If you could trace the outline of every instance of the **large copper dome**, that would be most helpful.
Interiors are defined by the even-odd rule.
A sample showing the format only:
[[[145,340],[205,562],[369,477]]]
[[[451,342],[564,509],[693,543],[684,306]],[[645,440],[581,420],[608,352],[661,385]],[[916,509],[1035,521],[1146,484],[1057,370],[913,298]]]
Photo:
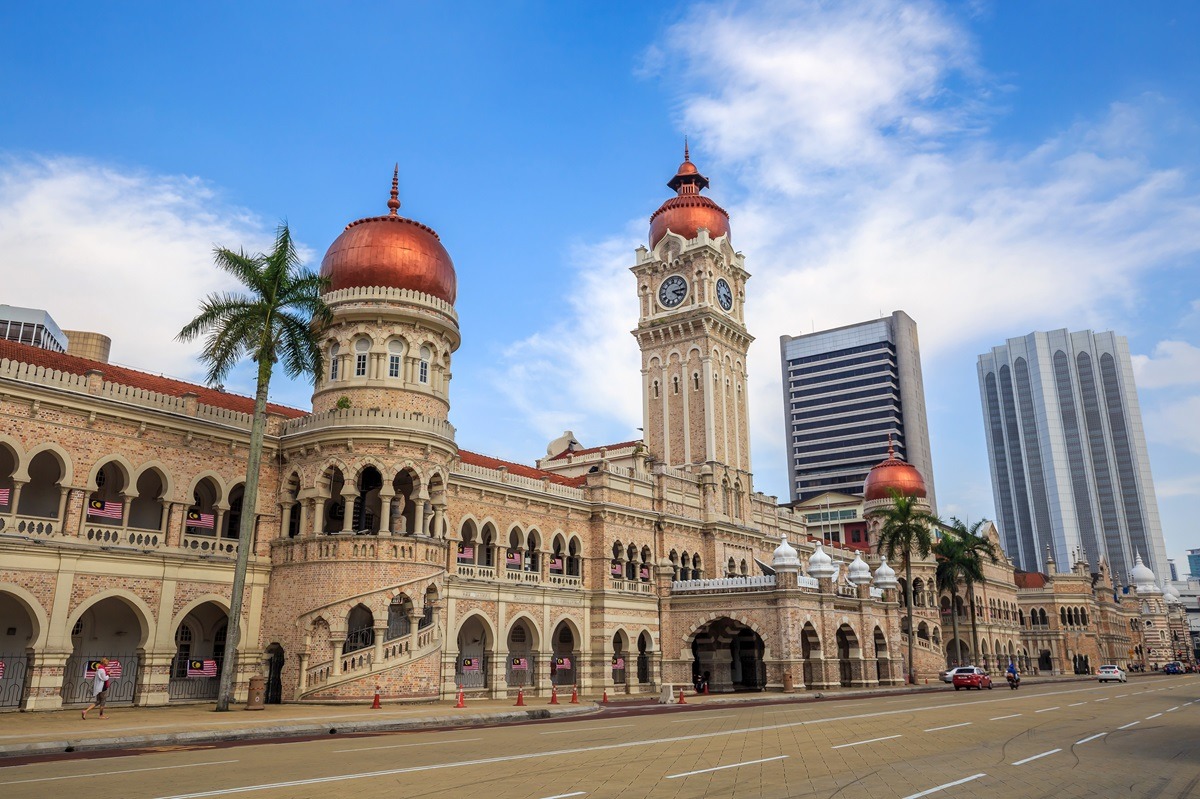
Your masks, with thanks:
[[[349,224],[329,248],[321,264],[320,274],[330,279],[330,290],[375,286],[408,289],[432,295],[453,304],[456,297],[456,275],[451,258],[435,231],[421,223],[398,216],[398,176],[394,176],[388,215],[359,219]]]
[[[888,458],[875,466],[869,471],[864,484],[864,500],[890,499],[890,490],[894,490],[904,496],[925,498],[927,494],[925,483],[919,471],[912,465],[896,457],[890,440]]]
[[[666,201],[650,218],[650,248],[656,246],[669,230],[688,239],[694,238],[700,228],[706,228],[713,239],[730,233],[728,213],[709,198],[701,195],[700,191],[708,187],[709,182],[690,161],[690,155],[685,143],[685,157],[676,174],[667,185],[677,191],[677,196]]]

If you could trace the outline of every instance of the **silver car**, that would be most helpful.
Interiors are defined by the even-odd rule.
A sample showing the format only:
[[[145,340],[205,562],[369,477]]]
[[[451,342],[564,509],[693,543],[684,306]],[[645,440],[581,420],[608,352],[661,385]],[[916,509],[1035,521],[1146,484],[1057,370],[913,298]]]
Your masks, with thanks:
[[[956,672],[961,671],[964,673],[974,672],[975,666],[961,666],[959,667],[951,668],[944,671],[939,674],[939,678],[946,683],[952,683],[954,674]]]
[[[1102,665],[1099,669],[1097,676],[1099,682],[1115,681],[1123,683],[1127,682],[1127,677],[1126,672],[1116,665]]]

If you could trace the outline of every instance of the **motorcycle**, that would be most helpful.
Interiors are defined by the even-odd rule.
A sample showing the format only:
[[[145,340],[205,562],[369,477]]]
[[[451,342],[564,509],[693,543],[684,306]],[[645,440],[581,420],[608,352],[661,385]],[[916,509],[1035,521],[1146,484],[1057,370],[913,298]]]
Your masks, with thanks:
[[[1009,672],[1006,674],[1006,678],[1010,686],[1010,689],[1015,690],[1019,688],[1020,680],[1020,675]]]

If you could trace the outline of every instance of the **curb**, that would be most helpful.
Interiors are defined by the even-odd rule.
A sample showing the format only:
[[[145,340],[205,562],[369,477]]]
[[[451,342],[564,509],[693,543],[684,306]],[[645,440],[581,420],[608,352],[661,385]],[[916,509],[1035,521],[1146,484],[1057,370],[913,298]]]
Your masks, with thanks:
[[[165,746],[173,746],[271,739],[399,731],[449,727],[479,726],[583,715],[597,711],[599,706],[590,704],[556,709],[545,708],[464,715],[444,715],[407,719],[350,721],[342,723],[287,725],[249,728],[231,731],[209,730],[173,732],[140,736],[129,736],[108,738],[64,739],[0,746],[0,758],[8,757]]]

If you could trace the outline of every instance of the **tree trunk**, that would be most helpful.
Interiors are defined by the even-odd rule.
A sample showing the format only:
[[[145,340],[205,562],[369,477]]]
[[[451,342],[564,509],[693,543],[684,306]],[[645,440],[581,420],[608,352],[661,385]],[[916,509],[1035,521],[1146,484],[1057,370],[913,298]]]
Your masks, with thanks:
[[[952,623],[955,646],[954,666],[962,665],[961,660],[961,639],[959,633],[959,629],[956,603],[957,595],[956,590],[951,593],[951,607]]]
[[[976,666],[979,662],[978,659],[980,650],[978,640],[976,614],[974,591],[973,585],[968,585],[968,592],[970,607],[970,616],[972,633],[973,655],[976,660]]]
[[[916,676],[914,670],[914,638],[915,632],[913,628],[913,607],[911,567],[911,560],[907,553],[904,558],[905,564],[906,584],[905,588],[906,600],[906,614],[908,623],[907,644],[908,666],[909,683],[916,685]]]
[[[258,374],[247,466],[247,474],[238,534],[238,551],[234,575],[227,628],[226,647],[215,710],[219,712],[227,711],[233,698],[240,640],[243,598],[250,554],[255,545],[254,536],[258,486],[265,428],[267,395],[273,363],[269,357],[259,357]]]

